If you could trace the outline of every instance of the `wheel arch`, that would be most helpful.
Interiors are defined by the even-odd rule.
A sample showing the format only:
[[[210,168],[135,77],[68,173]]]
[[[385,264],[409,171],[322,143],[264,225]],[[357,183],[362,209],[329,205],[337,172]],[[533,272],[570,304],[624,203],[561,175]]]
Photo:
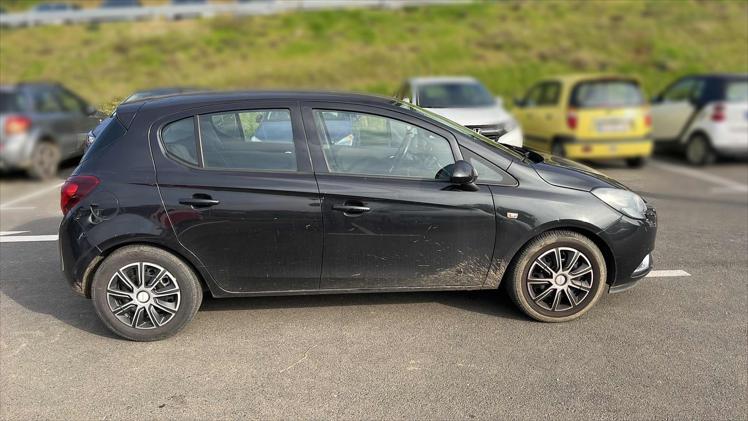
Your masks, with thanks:
[[[522,252],[533,240],[542,235],[554,231],[569,231],[577,233],[591,240],[600,250],[605,260],[606,268],[606,283],[611,284],[616,278],[616,268],[615,259],[611,248],[605,240],[594,231],[588,228],[577,225],[555,225],[539,231],[527,239],[521,246],[517,248],[507,266],[507,268],[502,275],[500,285],[504,283],[507,274],[511,273],[510,269],[515,265],[518,258]]]
[[[201,269],[202,267],[187,256],[187,255],[163,243],[142,238],[135,239],[116,241],[110,243],[103,247],[99,246],[101,252],[95,257],[91,261],[86,268],[83,275],[81,288],[86,298],[91,298],[91,289],[93,277],[100,266],[112,253],[124,247],[133,246],[146,246],[160,249],[173,255],[183,262],[195,273],[204,292],[212,292],[208,281],[206,281],[207,274]]]

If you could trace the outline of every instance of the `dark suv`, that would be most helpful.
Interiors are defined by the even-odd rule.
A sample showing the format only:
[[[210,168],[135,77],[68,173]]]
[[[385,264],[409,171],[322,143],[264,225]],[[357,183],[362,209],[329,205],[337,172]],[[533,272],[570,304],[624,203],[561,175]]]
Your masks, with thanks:
[[[55,176],[60,160],[82,155],[84,143],[89,130],[96,126],[102,117],[94,107],[62,85],[53,83],[25,83],[14,85],[0,85],[0,169],[23,169],[36,178],[49,178]]]
[[[620,183],[572,162],[518,148],[511,149],[413,105],[390,99],[363,95],[289,92],[188,94],[121,105],[62,189],[60,239],[63,270],[75,291],[90,298],[103,322],[118,335],[135,340],[156,340],[174,334],[194,316],[205,292],[215,297],[395,291],[494,289],[503,284],[522,311],[538,320],[556,322],[574,319],[585,313],[607,291],[624,290],[651,270],[656,227],[655,211]]]

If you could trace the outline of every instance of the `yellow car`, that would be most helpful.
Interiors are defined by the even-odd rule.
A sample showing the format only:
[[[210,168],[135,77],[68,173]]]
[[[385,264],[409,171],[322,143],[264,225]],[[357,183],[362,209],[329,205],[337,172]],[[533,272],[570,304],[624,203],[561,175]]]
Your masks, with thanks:
[[[514,115],[521,125],[524,133],[524,142],[527,147],[574,159],[613,159],[624,158],[629,166],[640,167],[652,153],[653,143],[650,137],[651,123],[649,109],[637,78],[618,75],[569,75],[542,80],[530,88],[523,99],[515,101]]]

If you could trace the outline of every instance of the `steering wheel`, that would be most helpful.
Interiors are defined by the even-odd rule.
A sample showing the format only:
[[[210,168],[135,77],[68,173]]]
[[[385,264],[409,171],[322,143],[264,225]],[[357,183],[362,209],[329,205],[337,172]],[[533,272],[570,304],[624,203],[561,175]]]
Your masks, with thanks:
[[[407,154],[412,142],[415,137],[415,128],[412,128],[407,132],[405,137],[397,152],[393,155],[392,160],[392,164],[389,170],[390,175],[401,161]]]

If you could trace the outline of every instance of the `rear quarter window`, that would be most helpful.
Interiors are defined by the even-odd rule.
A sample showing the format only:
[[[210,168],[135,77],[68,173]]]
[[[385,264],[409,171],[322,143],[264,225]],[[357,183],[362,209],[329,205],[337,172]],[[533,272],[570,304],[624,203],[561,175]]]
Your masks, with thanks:
[[[744,102],[748,101],[748,80],[743,80],[739,81],[731,81],[727,83],[726,91],[725,96],[725,100],[729,102]]]
[[[623,107],[632,107],[644,105],[644,98],[639,85],[635,80],[595,80],[577,83],[574,87],[570,99],[570,106],[577,108],[600,108]]]
[[[14,92],[0,92],[0,113],[11,113],[23,111],[25,107],[22,101],[24,97],[18,93]]]

